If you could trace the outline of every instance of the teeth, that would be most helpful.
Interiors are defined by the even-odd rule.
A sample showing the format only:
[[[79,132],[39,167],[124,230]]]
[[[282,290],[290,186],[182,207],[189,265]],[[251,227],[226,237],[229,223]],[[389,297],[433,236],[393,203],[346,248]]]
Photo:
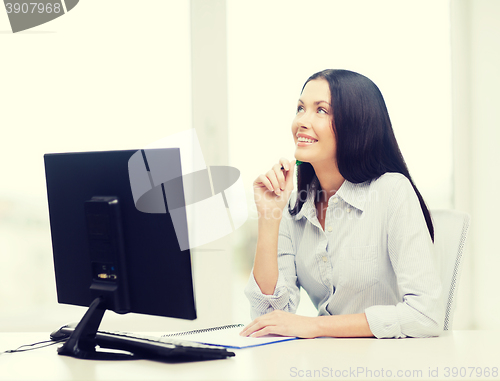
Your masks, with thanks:
[[[303,137],[298,137],[298,141],[300,142],[304,142],[313,143],[317,141],[317,140],[310,139]]]

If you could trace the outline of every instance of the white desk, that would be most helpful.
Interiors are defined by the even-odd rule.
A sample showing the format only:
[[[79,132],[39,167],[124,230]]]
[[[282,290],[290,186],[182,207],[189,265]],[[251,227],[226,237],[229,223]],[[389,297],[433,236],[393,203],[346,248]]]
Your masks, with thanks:
[[[55,346],[22,353],[0,355],[0,380],[49,380],[53,381],[62,380],[205,380],[330,380],[344,379],[355,380],[367,379],[464,380],[500,380],[500,331],[454,331],[437,338],[388,340],[366,339],[321,339],[292,341],[235,351],[236,357],[224,360],[175,364],[169,364],[143,360],[116,362],[81,360],[57,355]],[[0,351],[16,348],[21,345],[48,339],[48,333],[0,333]],[[480,368],[483,373],[479,378],[477,372]],[[483,375],[487,367],[490,376]],[[453,378],[453,371],[459,376]]]

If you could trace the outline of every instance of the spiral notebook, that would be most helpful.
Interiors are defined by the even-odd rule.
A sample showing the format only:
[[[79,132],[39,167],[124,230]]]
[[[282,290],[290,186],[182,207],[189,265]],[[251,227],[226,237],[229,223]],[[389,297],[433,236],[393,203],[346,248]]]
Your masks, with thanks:
[[[190,341],[208,345],[219,346],[234,349],[239,349],[260,346],[280,342],[288,341],[297,339],[297,337],[282,336],[276,335],[269,335],[257,338],[251,337],[244,337],[239,335],[244,326],[243,324],[234,324],[202,329],[161,335],[166,338],[171,337],[176,339]]]

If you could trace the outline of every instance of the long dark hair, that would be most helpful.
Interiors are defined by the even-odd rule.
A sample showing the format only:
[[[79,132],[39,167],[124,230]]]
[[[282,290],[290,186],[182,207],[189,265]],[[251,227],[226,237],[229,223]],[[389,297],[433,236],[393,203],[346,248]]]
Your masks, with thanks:
[[[314,74],[306,81],[302,90],[309,81],[316,79],[325,79],[329,84],[333,114],[332,128],[336,136],[337,166],[343,178],[353,183],[360,183],[375,179],[388,172],[397,172],[408,178],[418,198],[431,237],[434,242],[434,230],[429,210],[411,177],[396,140],[385,102],[381,93],[377,86],[368,78],[353,71],[328,69]],[[317,192],[311,185],[315,175],[312,165],[304,162],[297,169],[297,195],[303,195],[310,191]],[[290,213],[295,216],[301,209],[306,200],[298,196],[294,208],[289,207]]]

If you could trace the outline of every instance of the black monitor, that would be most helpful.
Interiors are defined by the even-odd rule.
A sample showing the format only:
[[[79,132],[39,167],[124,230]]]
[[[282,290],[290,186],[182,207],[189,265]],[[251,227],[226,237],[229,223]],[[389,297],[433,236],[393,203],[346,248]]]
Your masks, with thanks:
[[[179,219],[179,207],[183,202],[182,175],[179,148],[164,149],[45,154],[44,158],[57,293],[59,303],[90,307],[69,339],[58,353],[79,357],[96,357],[94,337],[105,311],[112,310],[121,314],[130,312],[185,319],[195,319],[196,315],[191,266],[190,249],[186,249],[187,225],[185,215]],[[150,168],[153,159],[157,168],[168,174],[171,185],[168,193],[166,183],[155,184]],[[175,199],[177,219],[173,220],[169,211],[168,197]]]

